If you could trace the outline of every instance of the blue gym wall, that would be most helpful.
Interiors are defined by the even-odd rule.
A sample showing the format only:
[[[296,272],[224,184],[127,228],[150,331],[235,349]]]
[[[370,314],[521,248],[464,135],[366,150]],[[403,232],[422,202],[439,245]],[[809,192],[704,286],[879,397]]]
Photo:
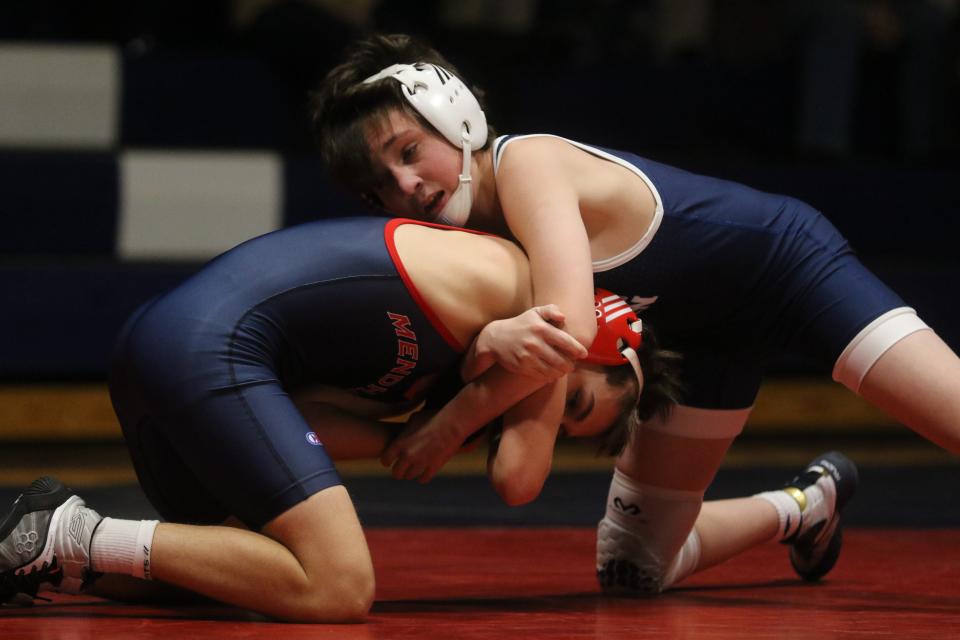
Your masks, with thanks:
[[[216,4],[190,15],[187,2],[168,3],[170,15],[145,11],[132,17],[122,3],[108,3],[115,21],[105,23],[67,3],[45,2],[28,9],[4,8],[0,20],[0,381],[103,380],[113,338],[125,318],[142,302],[177,283],[210,257],[245,238],[281,226],[323,217],[365,213],[364,206],[327,182],[312,150],[304,110],[304,94],[357,25],[341,29],[327,16],[293,19],[240,37],[228,31]],[[857,149],[851,156],[824,158],[801,154],[795,147],[797,53],[788,48],[773,56],[680,55],[665,62],[646,51],[573,53],[567,40],[534,22],[526,32],[411,22],[394,2],[382,2],[365,26],[385,30],[416,29],[436,44],[489,95],[488,115],[500,132],[552,132],[593,143],[628,148],[666,162],[804,199],[826,213],[850,240],[863,259],[907,299],[955,348],[960,348],[960,261],[956,247],[957,131],[957,74],[945,80],[946,127],[937,154],[920,159],[901,156],[890,132],[896,119],[881,72],[867,74],[857,115]],[[779,374],[815,371],[799,354],[778,362]],[[413,3],[426,12],[444,3]],[[871,68],[894,62],[877,58]]]

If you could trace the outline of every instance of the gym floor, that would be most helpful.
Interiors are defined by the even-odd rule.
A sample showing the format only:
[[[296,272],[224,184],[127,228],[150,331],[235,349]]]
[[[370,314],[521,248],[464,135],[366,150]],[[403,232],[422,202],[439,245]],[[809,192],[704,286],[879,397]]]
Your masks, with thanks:
[[[482,476],[483,458],[475,453],[456,459],[442,475],[426,486],[392,480],[375,464],[348,464],[341,467],[366,529],[377,572],[377,599],[367,624],[323,626],[279,624],[240,610],[216,606],[150,606],[113,603],[89,597],[59,596],[24,607],[0,608],[0,636],[6,640],[60,638],[276,637],[299,638],[588,638],[755,638],[950,637],[960,625],[960,466],[949,456],[902,429],[853,436],[744,434],[735,444],[707,499],[744,495],[780,485],[825,447],[843,450],[860,465],[861,488],[845,513],[845,546],[837,566],[820,584],[806,584],[794,577],[784,546],[769,543],[690,579],[674,590],[650,601],[601,597],[593,575],[594,527],[601,514],[612,462],[571,444],[559,447],[555,471],[539,500],[520,509],[502,506]],[[124,517],[150,517],[154,513],[137,487],[121,443],[58,444],[21,442],[4,446],[0,455],[0,500],[8,505],[22,485],[43,473],[56,472],[101,512]]]
[[[338,464],[365,527],[377,574],[377,597],[368,624],[321,626],[281,624],[230,607],[119,604],[89,597],[59,596],[27,606],[0,607],[0,639],[193,637],[390,638],[756,638],[948,637],[960,624],[960,461],[890,421],[836,385],[787,380],[765,384],[746,430],[733,445],[706,499],[741,496],[780,486],[817,454],[833,448],[844,452],[860,466],[860,489],[844,513],[845,544],[837,566],[820,584],[802,583],[792,572],[785,547],[770,543],[693,577],[657,599],[637,600],[601,597],[594,575],[594,528],[602,515],[613,460],[595,457],[589,449],[570,443],[559,444],[551,476],[537,501],[517,509],[503,505],[485,480],[483,452],[458,456],[428,485],[392,480],[375,461]],[[0,388],[0,504],[9,505],[23,487],[40,475],[53,474],[71,486],[101,513],[117,517],[148,518],[157,515],[139,489],[103,386],[95,385],[21,385]]]

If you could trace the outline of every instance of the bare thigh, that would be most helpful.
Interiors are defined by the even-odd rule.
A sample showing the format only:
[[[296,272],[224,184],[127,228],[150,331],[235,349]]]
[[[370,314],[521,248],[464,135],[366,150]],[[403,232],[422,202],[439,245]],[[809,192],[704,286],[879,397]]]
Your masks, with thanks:
[[[931,330],[922,330],[908,335],[885,352],[866,375],[860,388],[860,395],[918,433],[955,454],[960,456],[960,358]]]
[[[664,488],[702,492],[709,486],[735,436],[711,438],[696,438],[669,434],[671,421],[710,420],[711,412],[678,406],[664,424],[656,429],[641,428],[627,449],[617,462],[617,468],[640,483]],[[717,419],[728,420],[728,412],[717,412]],[[709,425],[704,424],[704,432],[709,431]],[[746,419],[745,411],[742,420]]]

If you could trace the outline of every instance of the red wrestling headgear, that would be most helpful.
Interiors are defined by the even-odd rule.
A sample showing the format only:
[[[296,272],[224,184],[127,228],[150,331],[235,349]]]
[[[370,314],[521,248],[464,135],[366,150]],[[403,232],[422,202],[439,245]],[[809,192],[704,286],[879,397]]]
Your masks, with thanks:
[[[642,324],[635,312],[628,304],[624,298],[598,287],[595,291],[595,304],[598,329],[596,336],[588,351],[586,362],[604,365],[619,365],[630,364],[634,368],[641,386],[643,379],[636,350],[642,344]]]

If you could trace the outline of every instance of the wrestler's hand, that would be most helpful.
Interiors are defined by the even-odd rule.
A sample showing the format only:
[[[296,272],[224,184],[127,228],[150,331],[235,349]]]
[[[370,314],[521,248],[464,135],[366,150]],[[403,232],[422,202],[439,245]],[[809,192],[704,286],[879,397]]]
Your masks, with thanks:
[[[575,339],[562,329],[565,319],[564,315],[556,305],[551,304],[532,308],[513,318],[494,321],[485,326],[477,337],[476,350],[480,357],[492,357],[499,364],[510,372],[542,380],[546,382],[555,380],[572,371],[577,360],[587,356],[587,350]]]
[[[445,424],[442,418],[433,412],[422,411],[411,417],[403,431],[390,443],[381,456],[380,461],[385,467],[392,468],[392,477],[399,479],[417,480],[421,483],[429,482],[448,460],[459,451],[463,443],[456,430]]]

